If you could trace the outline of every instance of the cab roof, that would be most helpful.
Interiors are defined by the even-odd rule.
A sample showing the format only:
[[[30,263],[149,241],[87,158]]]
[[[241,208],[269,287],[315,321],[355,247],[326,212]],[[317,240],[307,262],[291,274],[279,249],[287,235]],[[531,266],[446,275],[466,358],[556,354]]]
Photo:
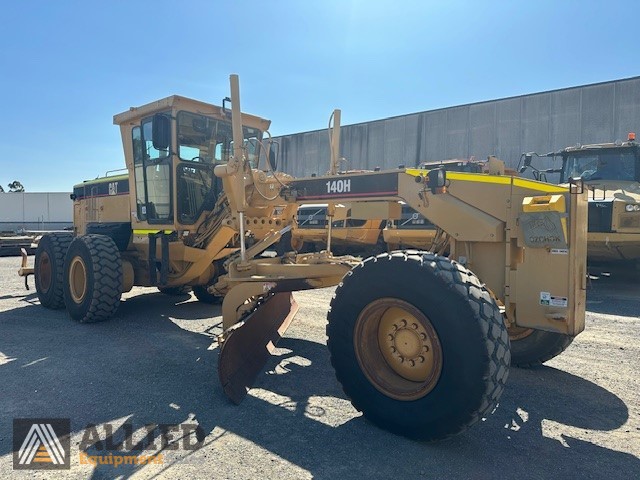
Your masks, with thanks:
[[[127,123],[138,123],[141,119],[170,109],[176,111],[183,110],[191,112],[215,117],[221,120],[230,120],[230,111],[223,112],[222,107],[210,104],[197,100],[177,95],[173,95],[138,107],[132,107],[127,111],[114,115],[113,122],[116,125],[121,125]],[[255,128],[265,132],[270,126],[270,121],[254,115],[242,113],[242,125]]]
[[[630,148],[637,147],[640,145],[634,141],[629,141],[625,142],[605,143],[596,144],[580,145],[580,144],[573,146],[564,148],[560,153],[573,153],[592,150],[616,149],[619,148]]]

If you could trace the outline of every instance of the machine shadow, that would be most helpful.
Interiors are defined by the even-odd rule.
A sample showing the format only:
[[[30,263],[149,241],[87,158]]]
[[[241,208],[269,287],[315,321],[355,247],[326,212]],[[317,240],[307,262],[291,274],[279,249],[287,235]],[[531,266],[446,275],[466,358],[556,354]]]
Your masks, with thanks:
[[[579,428],[609,431],[623,426],[629,415],[626,405],[614,394],[589,381],[548,367],[527,371],[513,370],[499,409],[482,424],[455,438],[435,444],[415,442],[380,431],[349,406],[333,373],[325,345],[295,338],[283,338],[276,355],[270,360],[242,405],[234,406],[225,398],[217,378],[217,348],[211,348],[220,327],[209,319],[220,315],[219,306],[206,305],[156,293],[147,293],[126,299],[112,321],[90,325],[79,325],[70,320],[64,311],[52,311],[30,304],[0,313],[0,350],[6,357],[0,365],[0,382],[11,394],[0,396],[0,432],[10,432],[13,417],[71,417],[72,432],[79,432],[92,424],[128,422],[132,425],[198,423],[196,437],[208,446],[216,442],[216,435],[209,435],[217,428],[244,438],[321,478],[360,477],[402,476],[412,478],[422,475],[451,477],[494,478],[508,466],[509,476],[528,478],[557,474],[618,477],[624,472],[639,471],[640,462],[636,457],[565,436],[565,446],[557,439],[543,436],[542,421],[549,420]],[[122,464],[116,472],[111,465],[97,465],[93,471],[93,478],[133,475],[143,467]],[[11,439],[4,435],[0,439],[0,456],[12,452]],[[180,463],[169,456],[162,471],[168,475]],[[200,468],[211,469],[216,460],[209,455]],[[116,427],[114,438],[122,439],[124,433]],[[89,454],[109,453],[90,448]],[[548,465],[549,458],[562,458]],[[79,452],[74,444],[72,456]]]
[[[494,478],[503,476],[505,465],[509,465],[509,478],[544,478],[556,472],[571,478],[582,473],[586,479],[596,471],[611,478],[629,478],[628,474],[640,468],[640,460],[631,455],[601,447],[566,435],[548,439],[543,430],[543,421],[548,420],[572,427],[601,431],[615,430],[625,424],[629,417],[628,407],[618,396],[591,382],[548,366],[529,371],[513,369],[499,408],[493,415],[461,435],[438,443],[416,442],[384,432],[360,416],[355,416],[338,426],[322,419],[332,413],[323,411],[311,397],[326,388],[335,389],[328,356],[317,350],[317,344],[295,339],[284,339],[280,344],[301,357],[315,358],[308,367],[294,366],[287,375],[282,375],[265,387],[292,399],[279,407],[250,395],[241,406],[244,410],[240,421],[233,417],[223,427],[254,442],[312,473],[315,478],[332,478],[349,477],[357,467],[357,478],[415,478],[426,474],[431,478]]]
[[[113,319],[95,324],[79,324],[72,321],[64,310],[48,310],[35,303],[0,312],[0,381],[8,395],[0,395],[0,430],[6,435],[0,435],[0,456],[12,452],[11,435],[13,418],[28,417],[71,418],[72,433],[84,429],[87,425],[126,420],[137,428],[149,424],[179,424],[185,422],[198,422],[202,431],[210,432],[217,424],[218,409],[233,410],[216,382],[217,352],[209,349],[216,335],[198,323],[220,315],[220,307],[191,302],[180,305],[175,304],[192,296],[172,297],[157,293],[149,293],[125,299]],[[102,472],[114,476],[113,466],[98,466],[96,473]],[[127,468],[119,468],[120,473],[127,475]],[[77,449],[71,453],[77,457]]]

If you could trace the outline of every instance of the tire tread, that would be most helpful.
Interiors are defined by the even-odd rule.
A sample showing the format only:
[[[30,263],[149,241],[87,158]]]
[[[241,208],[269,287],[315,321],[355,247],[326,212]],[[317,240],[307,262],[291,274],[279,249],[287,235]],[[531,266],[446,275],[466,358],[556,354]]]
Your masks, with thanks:
[[[54,265],[55,274],[51,278],[51,290],[46,299],[39,290],[39,285],[36,278],[36,288],[41,305],[50,309],[59,309],[64,308],[64,297],[63,293],[64,277],[64,259],[69,246],[73,238],[71,234],[55,233],[45,234],[40,241],[36,253],[37,260],[42,249],[41,246],[46,244],[42,242],[46,237],[51,244],[52,256],[50,260]],[[37,265],[34,270],[37,272]]]
[[[375,422],[382,428],[419,440],[440,440],[458,434],[488,415],[496,408],[498,400],[503,391],[509,374],[510,358],[510,348],[509,339],[502,315],[488,289],[483,285],[475,274],[459,263],[433,253],[416,250],[406,250],[385,253],[369,258],[346,274],[334,293],[331,303],[326,330],[331,363],[336,373],[338,381],[354,407],[366,415],[366,406],[358,403],[354,398],[353,384],[349,380],[349,373],[341,359],[339,343],[344,341],[344,332],[340,332],[340,319],[336,317],[334,308],[345,284],[351,282],[355,276],[371,262],[388,262],[395,261],[414,262],[422,268],[431,269],[448,287],[467,299],[475,314],[485,338],[486,347],[489,358],[489,364],[485,377],[478,380],[483,382],[483,392],[478,409],[470,413],[465,422],[452,427],[448,433],[435,437],[429,432],[422,431],[419,426],[412,430],[399,430],[392,420]]]
[[[106,320],[113,316],[119,307],[122,290],[122,265],[120,253],[114,241],[108,236],[96,234],[87,234],[75,240],[84,242],[89,252],[91,258],[93,279],[93,288],[88,306],[82,316],[74,319],[81,323],[93,323]]]

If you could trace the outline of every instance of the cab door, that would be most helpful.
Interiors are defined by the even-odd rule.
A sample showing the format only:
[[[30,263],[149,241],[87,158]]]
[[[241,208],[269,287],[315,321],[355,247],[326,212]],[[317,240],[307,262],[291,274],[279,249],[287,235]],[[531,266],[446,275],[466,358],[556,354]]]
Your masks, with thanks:
[[[139,221],[151,224],[172,225],[174,217],[173,213],[172,190],[172,159],[170,154],[171,146],[164,150],[154,149],[152,137],[152,126],[153,120],[151,117],[142,121],[141,127],[134,127],[132,131],[134,156],[134,170],[136,189],[136,214]]]

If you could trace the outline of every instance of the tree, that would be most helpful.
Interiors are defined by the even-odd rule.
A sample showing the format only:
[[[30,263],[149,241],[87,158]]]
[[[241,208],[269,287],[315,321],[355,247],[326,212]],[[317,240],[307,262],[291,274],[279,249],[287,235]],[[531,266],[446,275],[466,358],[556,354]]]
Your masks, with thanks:
[[[0,184],[0,193],[4,193],[5,192],[2,186]]]
[[[9,192],[20,193],[18,192],[23,192],[25,191],[24,187],[21,183],[20,181],[14,180],[14,181],[8,184],[9,190],[10,188]]]

